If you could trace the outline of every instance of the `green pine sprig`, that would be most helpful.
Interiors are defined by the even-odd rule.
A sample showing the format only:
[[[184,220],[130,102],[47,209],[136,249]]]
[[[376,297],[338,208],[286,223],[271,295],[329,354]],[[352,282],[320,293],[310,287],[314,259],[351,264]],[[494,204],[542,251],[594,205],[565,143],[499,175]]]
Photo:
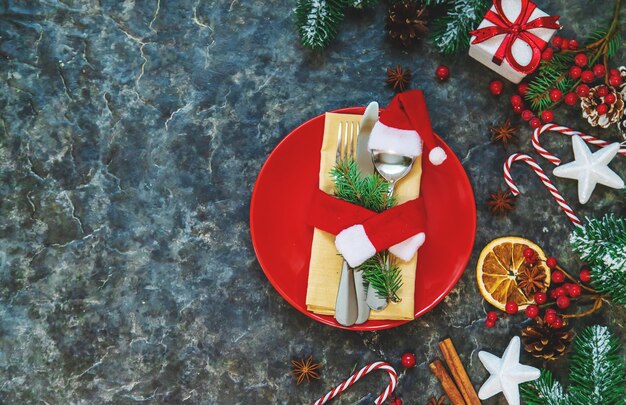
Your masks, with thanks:
[[[569,377],[571,385],[570,389],[572,404],[625,404],[626,378],[622,356],[619,353],[620,346],[619,342],[606,327],[598,326],[593,326],[582,331],[574,343],[574,353],[571,357],[570,373]]]
[[[541,374],[539,379],[532,382],[524,384],[520,386],[520,393],[526,405],[569,405],[570,403],[569,395],[564,390],[561,384],[553,378],[552,373],[548,370],[542,369]]]
[[[296,23],[299,32],[302,45],[309,48],[316,49],[320,49],[326,47],[331,40],[335,38],[337,31],[337,27],[344,17],[345,0],[297,0],[297,4],[295,9]]]
[[[441,53],[450,55],[469,48],[470,35],[469,32],[476,28],[482,20],[485,14],[490,7],[492,3],[486,0],[447,0],[448,9],[445,15],[433,21],[433,30],[432,41],[439,51]],[[441,1],[431,0],[430,3],[437,4],[441,4],[445,2]]]
[[[616,337],[604,326],[595,325],[588,327],[576,337],[574,344],[574,353],[571,357],[569,377],[570,386],[567,392],[560,383],[554,379],[550,371],[542,369],[540,379],[520,385],[520,394],[525,404],[532,405],[579,405],[602,404],[624,404],[626,391],[626,377],[623,357],[619,354],[620,344]]]
[[[554,103],[550,98],[549,94],[552,89],[556,88],[565,93],[572,85],[572,81],[568,75],[569,69],[575,57],[571,54],[556,53],[550,61],[541,61],[537,74],[529,84],[529,87],[525,97],[530,103],[533,110],[538,111],[543,111],[551,108]]]
[[[578,253],[584,261],[588,262],[591,268],[592,284],[597,291],[609,295],[612,301],[622,305],[626,305],[626,218],[611,215],[605,215],[602,219],[588,218],[585,225],[574,230],[570,237],[570,242],[574,251]]]
[[[340,161],[332,168],[330,174],[335,186],[335,196],[341,199],[368,209],[375,212],[381,212],[395,205],[395,198],[387,196],[390,183],[377,174],[362,176],[357,163],[351,159]],[[363,272],[363,278],[376,292],[379,297],[394,302],[400,301],[397,294],[402,285],[401,271],[386,250],[375,255],[360,266],[355,270]]]

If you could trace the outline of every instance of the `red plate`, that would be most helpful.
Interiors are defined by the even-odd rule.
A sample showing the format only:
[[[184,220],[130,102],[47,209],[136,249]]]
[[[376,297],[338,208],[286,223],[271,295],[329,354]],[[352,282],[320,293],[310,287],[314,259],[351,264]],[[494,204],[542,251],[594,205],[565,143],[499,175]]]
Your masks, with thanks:
[[[398,326],[409,321],[377,320],[346,328],[338,324],[332,316],[320,315],[307,311],[305,302],[310,254],[313,229],[306,225],[306,211],[313,191],[318,187],[319,159],[324,127],[324,115],[320,115],[304,123],[283,139],[270,155],[260,172],[255,185],[251,200],[250,221],[252,241],[261,267],[276,290],[295,308],[317,321],[336,327],[354,330],[378,330]],[[438,139],[449,157],[443,165],[436,167],[428,166],[428,173],[423,176],[421,188],[428,216],[427,240],[420,249],[416,275],[415,302],[415,318],[419,317],[430,310],[446,296],[460,278],[470,257],[474,241],[476,226],[476,211],[473,193],[467,176],[460,162],[448,146]],[[363,114],[364,107],[354,107],[334,111],[340,113]]]

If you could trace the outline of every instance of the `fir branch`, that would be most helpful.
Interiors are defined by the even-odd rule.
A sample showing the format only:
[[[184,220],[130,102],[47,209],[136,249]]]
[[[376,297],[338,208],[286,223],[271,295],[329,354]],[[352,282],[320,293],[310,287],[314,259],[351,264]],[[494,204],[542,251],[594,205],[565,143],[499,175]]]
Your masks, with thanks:
[[[381,212],[395,205],[395,198],[388,199],[388,190],[390,183],[384,180],[381,176],[374,174],[362,177],[358,165],[354,160],[345,160],[337,163],[331,170],[331,176],[335,185],[335,194],[338,198],[363,207],[376,212]]]
[[[552,60],[548,61],[541,61],[539,68],[539,72],[529,84],[528,91],[524,97],[530,102],[532,110],[539,111],[550,109],[555,103],[550,99],[549,94],[550,90],[557,88],[565,93],[572,83],[568,76],[569,68],[573,62],[574,56],[570,54],[564,54],[558,53],[553,56]]]
[[[344,17],[343,12],[345,5],[345,0],[297,0],[297,4],[295,9],[296,23],[300,36],[302,45],[314,49],[324,48],[336,35],[336,28]]]
[[[626,305],[626,218],[617,218],[612,214],[604,216],[601,220],[587,218],[587,222],[584,227],[576,228],[570,237],[570,242],[574,251],[580,255],[582,260],[586,261],[591,265],[592,284],[597,291],[611,296],[612,301],[622,305]]]
[[[446,54],[452,54],[467,49],[469,46],[470,36],[469,31],[475,29],[482,20],[485,14],[491,5],[491,2],[484,0],[449,0],[449,8],[446,15],[437,19],[433,23],[433,35],[432,39],[434,44],[441,53]]]
[[[596,325],[585,329],[576,339],[574,346],[575,353],[571,357],[570,375],[572,403],[584,405],[593,404],[624,404],[626,377],[622,358],[619,353],[620,346],[618,341],[606,327]]]
[[[520,386],[520,394],[525,404],[532,405],[569,405],[570,403],[568,394],[564,390],[561,384],[553,378],[552,373],[548,370],[542,369],[540,379],[526,383]]]
[[[375,255],[360,266],[358,270],[364,271],[363,277],[376,292],[379,297],[394,302],[400,302],[397,292],[403,284],[401,271],[387,251],[384,251]]]
[[[360,9],[371,7],[377,4],[379,0],[345,0],[347,1],[347,5],[353,8]]]

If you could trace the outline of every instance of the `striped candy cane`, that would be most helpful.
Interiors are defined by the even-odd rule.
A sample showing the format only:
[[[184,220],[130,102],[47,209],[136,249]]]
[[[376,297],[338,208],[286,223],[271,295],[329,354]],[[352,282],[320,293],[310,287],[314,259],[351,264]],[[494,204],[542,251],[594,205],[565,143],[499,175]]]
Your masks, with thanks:
[[[324,404],[341,393],[348,389],[361,378],[371,372],[380,369],[387,371],[391,382],[375,401],[376,405],[381,405],[394,390],[397,384],[397,373],[387,362],[377,362],[367,365],[351,376],[341,384],[313,403],[313,405],[320,405]]]
[[[548,131],[558,132],[569,136],[578,135],[585,141],[588,143],[602,148],[613,143],[608,142],[566,127],[555,124],[547,124],[539,128],[535,129],[532,138],[532,144],[538,153],[555,165],[557,166],[561,163],[560,159],[550,153],[540,145],[539,140],[540,135],[545,132]],[[618,152],[620,154],[626,156],[626,147],[621,147]]]
[[[512,164],[517,161],[522,161],[526,163],[534,170],[557,203],[565,213],[573,224],[577,226],[582,226],[582,222],[575,214],[571,207],[566,202],[562,196],[545,173],[532,157],[524,154],[515,153],[510,156],[505,163],[503,168],[504,174],[504,178],[512,193],[515,196],[519,195],[520,191],[514,183],[510,173]]]

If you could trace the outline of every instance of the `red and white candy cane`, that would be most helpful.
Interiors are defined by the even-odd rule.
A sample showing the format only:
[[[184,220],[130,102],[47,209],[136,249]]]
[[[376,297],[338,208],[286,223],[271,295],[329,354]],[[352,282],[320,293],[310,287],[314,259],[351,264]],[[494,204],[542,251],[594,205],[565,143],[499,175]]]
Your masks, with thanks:
[[[324,404],[341,393],[347,390],[357,381],[364,376],[373,371],[381,369],[387,371],[390,381],[386,388],[375,401],[375,404],[379,405],[383,403],[387,398],[395,389],[398,377],[396,371],[387,362],[376,362],[365,366],[351,376],[341,384],[313,403],[313,405],[320,405]]]
[[[539,128],[535,129],[532,138],[532,144],[538,153],[552,163],[557,166],[561,163],[560,159],[550,153],[540,145],[539,139],[540,135],[548,131],[558,132],[569,136],[578,135],[587,143],[600,147],[604,147],[613,143],[611,143],[566,127],[555,124],[547,124]],[[626,156],[626,147],[621,147],[618,152],[620,154]]]
[[[575,214],[571,207],[566,202],[560,193],[549,178],[548,178],[543,170],[532,157],[524,154],[515,153],[510,156],[505,163],[503,168],[504,174],[504,178],[512,193],[515,196],[519,195],[520,191],[514,183],[511,176],[510,172],[512,164],[517,161],[522,161],[528,164],[535,172],[558,204],[568,217],[572,223],[577,226],[582,226],[582,222]]]

